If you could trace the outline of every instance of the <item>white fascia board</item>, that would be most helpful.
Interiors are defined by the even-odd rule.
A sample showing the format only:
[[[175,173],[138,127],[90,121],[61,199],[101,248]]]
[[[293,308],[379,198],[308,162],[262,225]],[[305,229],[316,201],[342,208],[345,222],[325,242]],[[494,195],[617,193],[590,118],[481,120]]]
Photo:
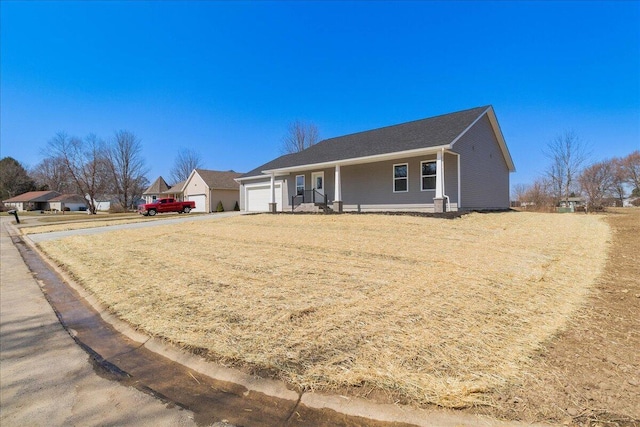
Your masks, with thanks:
[[[254,176],[244,177],[234,178],[234,180],[240,184],[242,184],[243,181],[252,180],[263,179],[269,176],[263,175],[256,175]]]
[[[182,190],[183,194],[187,186],[190,182],[193,177],[196,173],[196,169],[194,168],[189,175],[189,176],[185,182],[184,183]]]
[[[486,110],[481,113],[463,132],[454,139],[450,145],[452,148],[458,140],[463,136],[486,114],[489,120],[504,157],[510,172],[515,172],[515,166],[505,141],[492,106],[489,106]]]
[[[302,165],[285,168],[261,171],[264,174],[270,174],[272,173],[285,175],[292,172],[310,170],[314,170],[334,167],[337,165],[344,166],[369,163],[399,159],[403,158],[436,153],[443,149],[448,150],[451,145],[430,147],[376,155],[347,159],[311,164]]]

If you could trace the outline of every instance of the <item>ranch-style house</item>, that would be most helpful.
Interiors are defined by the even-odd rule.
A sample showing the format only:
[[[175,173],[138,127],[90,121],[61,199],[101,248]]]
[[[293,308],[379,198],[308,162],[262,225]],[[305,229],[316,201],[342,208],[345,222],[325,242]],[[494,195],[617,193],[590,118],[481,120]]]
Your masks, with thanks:
[[[283,155],[235,179],[240,185],[240,208],[244,211],[268,212],[324,209],[337,211],[409,211],[440,212],[466,210],[509,209],[509,175],[515,168],[492,106],[483,106],[462,111],[324,140],[298,153]]]

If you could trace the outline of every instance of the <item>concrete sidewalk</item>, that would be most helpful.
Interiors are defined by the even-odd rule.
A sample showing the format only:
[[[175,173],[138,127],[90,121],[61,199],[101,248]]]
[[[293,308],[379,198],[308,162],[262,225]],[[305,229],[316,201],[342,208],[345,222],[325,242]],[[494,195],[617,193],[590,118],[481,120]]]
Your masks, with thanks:
[[[116,425],[125,426],[195,426],[193,413],[174,406],[173,408],[152,396],[101,377],[95,372],[87,353],[81,349],[62,326],[40,289],[39,285],[26,266],[6,230],[3,217],[0,242],[0,426]]]

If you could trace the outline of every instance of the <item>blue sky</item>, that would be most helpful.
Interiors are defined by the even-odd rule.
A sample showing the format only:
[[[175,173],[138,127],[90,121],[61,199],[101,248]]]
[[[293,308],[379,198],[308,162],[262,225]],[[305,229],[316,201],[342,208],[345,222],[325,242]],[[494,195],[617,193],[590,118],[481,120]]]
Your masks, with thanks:
[[[298,119],[315,122],[323,139],[489,104],[493,105],[518,171],[511,176],[511,183],[529,183],[542,174],[547,162],[541,151],[547,142],[570,129],[591,145],[593,160],[625,155],[640,148],[640,1],[496,2],[337,2],[205,2],[133,1],[113,2],[1,1],[0,15],[0,157],[11,156],[30,167],[42,160],[42,149],[58,130],[82,137],[91,132],[107,140],[119,129],[132,130],[142,141],[151,182],[160,174],[167,178],[177,152],[184,147],[200,152],[207,169],[247,171],[280,155],[281,142],[289,122]]]

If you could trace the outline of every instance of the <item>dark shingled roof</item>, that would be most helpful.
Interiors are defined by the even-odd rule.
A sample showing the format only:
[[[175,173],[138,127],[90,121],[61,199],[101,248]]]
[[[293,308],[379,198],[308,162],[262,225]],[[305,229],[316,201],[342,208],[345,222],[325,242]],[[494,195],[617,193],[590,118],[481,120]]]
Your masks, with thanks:
[[[490,106],[484,106],[424,119],[324,140],[300,152],[284,155],[256,168],[245,174],[241,178],[261,175],[261,171],[350,159],[417,149],[441,146],[449,144],[477,119]]]

